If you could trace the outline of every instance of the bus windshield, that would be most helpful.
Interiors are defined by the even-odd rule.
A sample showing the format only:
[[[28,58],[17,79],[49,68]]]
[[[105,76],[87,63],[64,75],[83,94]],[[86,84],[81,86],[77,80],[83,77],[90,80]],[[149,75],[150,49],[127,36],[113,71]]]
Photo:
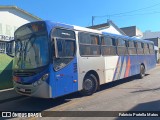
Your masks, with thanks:
[[[15,40],[15,54],[13,66],[13,69],[32,69],[44,66],[48,64],[49,62],[49,57],[48,42],[48,38],[46,32],[31,32],[33,33],[25,34],[22,36],[17,36]],[[19,34],[17,30],[16,34]],[[20,32],[22,32],[21,30]]]

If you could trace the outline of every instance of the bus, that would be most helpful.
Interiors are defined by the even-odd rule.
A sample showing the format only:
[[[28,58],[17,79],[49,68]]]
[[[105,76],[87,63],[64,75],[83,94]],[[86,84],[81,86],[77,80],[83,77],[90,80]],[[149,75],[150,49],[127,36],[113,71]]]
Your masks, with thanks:
[[[100,85],[131,76],[137,75],[141,78],[145,77],[145,72],[156,66],[156,63],[154,50],[154,46],[153,42],[130,37],[102,32],[101,31],[77,26],[60,23],[56,23],[49,21],[38,21],[26,24],[20,27],[16,30],[14,34],[15,44],[15,54],[13,62],[13,80],[14,88],[17,93],[29,96],[45,98],[54,98],[75,92],[79,91],[85,95],[91,95],[96,92]]]

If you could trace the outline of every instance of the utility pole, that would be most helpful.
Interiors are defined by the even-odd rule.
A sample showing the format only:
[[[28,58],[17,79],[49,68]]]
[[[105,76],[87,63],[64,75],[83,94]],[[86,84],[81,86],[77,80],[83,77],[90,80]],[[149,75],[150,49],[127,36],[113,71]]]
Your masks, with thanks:
[[[95,16],[92,16],[92,25],[93,27],[94,23]]]

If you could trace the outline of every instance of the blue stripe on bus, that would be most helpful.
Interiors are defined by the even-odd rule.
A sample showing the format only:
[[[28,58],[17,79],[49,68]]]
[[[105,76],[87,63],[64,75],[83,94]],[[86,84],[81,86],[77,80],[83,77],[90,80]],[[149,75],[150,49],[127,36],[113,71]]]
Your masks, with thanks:
[[[57,23],[49,21],[45,21],[47,25],[47,28],[49,35],[50,33],[54,26],[55,27],[62,27],[68,29],[74,29],[74,26],[70,25],[63,24],[61,23]]]
[[[151,69],[155,67],[156,65],[156,61],[149,59],[147,58],[150,57],[155,57],[155,55],[132,55],[128,56],[119,56],[118,59],[116,69],[113,77],[113,81],[116,80],[131,76],[135,75],[140,73],[140,64],[142,64],[143,63],[145,67],[146,71]]]

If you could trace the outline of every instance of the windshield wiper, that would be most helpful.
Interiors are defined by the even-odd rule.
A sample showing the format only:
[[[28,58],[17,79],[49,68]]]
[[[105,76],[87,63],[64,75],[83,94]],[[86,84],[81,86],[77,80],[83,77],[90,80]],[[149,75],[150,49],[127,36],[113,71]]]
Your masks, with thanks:
[[[15,55],[16,57],[19,52],[19,54],[17,58],[18,59],[17,62],[17,66],[21,67],[21,64],[19,64],[21,60],[23,55],[22,52],[23,51],[22,48],[22,43],[20,39],[18,39],[17,42],[19,49],[18,47],[18,51],[17,48],[15,54],[17,55]]]
[[[32,34],[26,43],[24,49],[24,61],[26,61],[26,58],[27,54],[31,48],[32,46],[33,48],[33,44],[34,44],[36,39],[36,35],[34,34]],[[29,47],[29,49],[28,46],[30,42],[31,44]],[[26,49],[28,48],[28,50]],[[32,41],[32,39],[33,39],[33,40]]]

